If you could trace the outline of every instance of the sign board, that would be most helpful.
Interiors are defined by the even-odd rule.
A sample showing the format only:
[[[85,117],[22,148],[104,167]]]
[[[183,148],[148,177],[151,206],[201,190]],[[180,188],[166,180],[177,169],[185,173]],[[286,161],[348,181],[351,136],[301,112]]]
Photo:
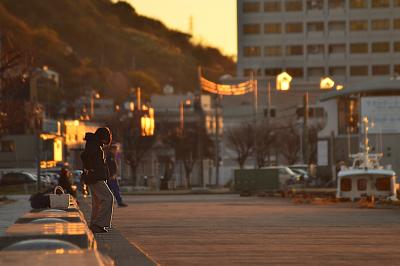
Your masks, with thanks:
[[[400,96],[384,96],[380,97],[361,97],[361,113],[362,117],[368,117],[369,121],[374,123],[374,126],[369,127],[369,133],[373,134],[386,133],[400,133]]]
[[[328,140],[318,140],[317,147],[317,165],[320,166],[328,166]]]

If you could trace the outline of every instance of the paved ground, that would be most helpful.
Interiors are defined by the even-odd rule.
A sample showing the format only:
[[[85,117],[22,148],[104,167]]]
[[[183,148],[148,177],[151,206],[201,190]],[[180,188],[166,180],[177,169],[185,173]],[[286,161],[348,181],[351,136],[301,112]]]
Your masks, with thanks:
[[[236,195],[182,195],[178,196],[124,196],[125,201],[129,204],[129,208],[116,208],[114,218],[114,223],[122,234],[133,244],[145,251],[156,261],[163,265],[334,265],[400,265],[400,209],[362,209],[346,204],[320,205],[297,205],[288,200],[276,198],[242,198]]]
[[[97,242],[98,248],[102,253],[107,255],[115,261],[116,266],[129,266],[133,265],[148,266],[153,266],[157,264],[144,254],[140,249],[136,247],[132,244],[119,232],[118,228],[114,227],[108,232],[104,234],[95,234],[95,238]],[[91,198],[79,198],[80,206],[81,211],[83,212],[89,224],[90,222]]]
[[[1,203],[0,208],[0,235],[3,235],[6,229],[11,225],[21,216],[25,213],[31,210],[29,199],[29,195],[10,195],[6,197],[12,200],[16,200],[12,203],[2,205]]]

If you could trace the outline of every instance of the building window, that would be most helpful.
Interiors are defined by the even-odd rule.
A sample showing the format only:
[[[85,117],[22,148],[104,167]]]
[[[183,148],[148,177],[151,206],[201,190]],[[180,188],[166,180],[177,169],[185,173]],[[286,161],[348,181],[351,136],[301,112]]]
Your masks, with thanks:
[[[287,73],[293,77],[300,78],[304,77],[303,76],[303,68],[299,67],[294,67],[292,68],[287,68]]]
[[[400,65],[394,65],[394,74],[400,75]]]
[[[281,23],[268,23],[264,24],[264,33],[269,34],[278,34],[282,32],[282,27]]]
[[[355,54],[369,53],[368,52],[368,44],[366,43],[354,43],[350,44],[350,53]]]
[[[343,33],[346,29],[346,22],[344,21],[330,21],[328,24],[329,31],[343,31]]]
[[[285,3],[285,11],[294,12],[303,11],[303,9],[302,0],[287,0]]]
[[[359,130],[358,123],[359,116],[358,111],[359,113],[359,107],[358,102],[356,99],[348,98],[343,98],[345,97],[338,99],[338,110],[339,134],[341,135],[350,133],[353,134],[357,134]]]
[[[320,44],[316,44],[318,45],[308,45],[307,48],[307,53],[310,55],[316,55],[323,54],[324,52],[324,45]]]
[[[280,46],[266,46],[264,49],[264,55],[267,56],[281,56],[282,54],[282,47]]]
[[[286,55],[290,56],[294,56],[303,55],[303,46],[301,45],[290,45],[292,46],[287,46],[286,49]]]
[[[244,24],[243,27],[243,33],[247,35],[248,34],[260,34],[260,24]]]
[[[307,10],[323,10],[323,0],[307,0]]]
[[[324,30],[324,23],[322,22],[311,22],[307,23],[307,31],[310,32],[323,32]]]
[[[250,77],[251,75],[260,76],[261,76],[261,69],[244,69],[244,71],[243,72],[245,77]]]
[[[386,30],[390,29],[390,20],[386,19],[375,19],[377,20],[372,20],[371,24],[372,30]]]
[[[372,67],[372,75],[390,75],[390,65],[375,65],[373,66]]]
[[[256,46],[251,46],[249,47],[244,47],[244,56],[247,57],[252,57],[261,56],[261,51],[260,47]]]
[[[336,66],[334,67],[329,67],[329,75],[332,76],[346,76],[346,67],[344,66]]]
[[[368,66],[351,66],[350,69],[350,75],[353,76],[367,76],[368,74]]]
[[[377,43],[372,43],[372,52],[375,53],[383,53],[390,52],[390,43],[388,42],[375,42]]]
[[[373,0],[372,3],[372,7],[375,8],[389,7],[390,4],[389,0]]]
[[[346,45],[344,44],[330,44],[328,48],[329,50],[329,54],[345,54],[346,52]]]
[[[300,23],[287,23],[286,26],[286,33],[302,33],[303,31],[303,25],[300,21]]]
[[[270,2],[264,2],[264,12],[280,12],[281,10],[281,1],[274,1]]]
[[[390,178],[386,177],[376,178],[375,186],[378,191],[390,191],[391,185]]]
[[[352,190],[352,183],[350,178],[342,178],[341,181],[340,186],[340,190],[344,192],[348,192]]]
[[[15,150],[15,142],[12,140],[4,140],[6,141],[1,141],[1,152],[14,152]]]
[[[329,0],[328,2],[330,10],[331,9],[343,9],[345,6],[345,0]]]
[[[353,21],[350,21],[350,30],[353,31],[367,31],[368,29],[368,21],[366,20],[357,20]]]
[[[259,12],[260,10],[260,3],[258,2],[244,2],[243,5],[243,13],[252,13]]]
[[[394,42],[393,46],[394,52],[400,52],[400,42]]]
[[[311,67],[307,69],[308,77],[323,77],[325,75],[325,71],[324,67]]]
[[[357,182],[357,189],[360,191],[366,191],[367,189],[367,179],[363,178],[362,179],[358,179]]]
[[[281,72],[282,74],[282,69],[280,68],[266,68],[265,71],[265,75],[268,76],[276,76],[280,74]]]
[[[350,8],[353,9],[367,8],[368,6],[368,4],[367,0],[350,0]]]
[[[394,19],[393,22],[393,28],[396,29],[400,29],[400,19]]]

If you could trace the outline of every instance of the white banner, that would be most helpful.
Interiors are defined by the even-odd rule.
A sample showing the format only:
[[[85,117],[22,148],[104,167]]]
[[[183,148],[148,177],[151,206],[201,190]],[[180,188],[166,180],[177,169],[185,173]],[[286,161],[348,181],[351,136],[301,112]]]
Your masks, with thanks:
[[[368,117],[369,121],[374,123],[373,127],[369,126],[369,133],[375,134],[384,133],[400,133],[400,96],[386,96],[382,97],[361,97],[361,113],[362,117]]]
[[[328,164],[328,141],[326,140],[319,140],[317,144],[317,165],[320,166],[327,166]]]

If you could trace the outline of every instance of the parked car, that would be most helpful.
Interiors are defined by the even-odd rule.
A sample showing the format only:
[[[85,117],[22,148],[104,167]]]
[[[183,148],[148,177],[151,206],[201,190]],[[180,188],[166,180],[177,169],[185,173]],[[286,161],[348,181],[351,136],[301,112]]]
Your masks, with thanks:
[[[9,185],[14,185],[29,184],[33,184],[37,182],[37,177],[32,174],[25,172],[10,172],[3,175],[0,181],[0,185],[4,186]]]
[[[285,166],[272,166],[268,167],[264,167],[260,169],[278,169],[279,179],[282,184],[288,183],[292,183],[297,181],[300,179],[300,175],[299,174],[292,171],[289,167]]]

